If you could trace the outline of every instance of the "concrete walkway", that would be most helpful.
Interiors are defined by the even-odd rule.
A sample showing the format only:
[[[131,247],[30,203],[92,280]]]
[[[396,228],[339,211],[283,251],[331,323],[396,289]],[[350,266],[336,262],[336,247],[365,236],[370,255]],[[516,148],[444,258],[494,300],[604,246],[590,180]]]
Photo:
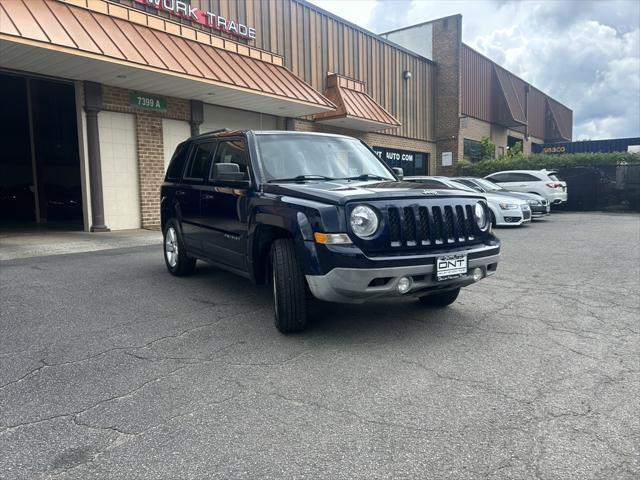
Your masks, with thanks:
[[[159,249],[162,241],[161,232],[138,229],[101,233],[92,233],[81,231],[60,231],[44,229],[26,229],[12,231],[0,230],[0,261],[24,258],[105,250],[119,248],[153,245]]]

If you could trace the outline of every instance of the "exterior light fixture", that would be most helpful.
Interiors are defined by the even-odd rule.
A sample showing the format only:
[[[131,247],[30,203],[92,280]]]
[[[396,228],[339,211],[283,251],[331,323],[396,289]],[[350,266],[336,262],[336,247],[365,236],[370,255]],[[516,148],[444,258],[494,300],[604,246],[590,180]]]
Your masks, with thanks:
[[[403,73],[403,77],[406,81],[407,80],[411,79],[412,75],[411,71],[405,70]]]

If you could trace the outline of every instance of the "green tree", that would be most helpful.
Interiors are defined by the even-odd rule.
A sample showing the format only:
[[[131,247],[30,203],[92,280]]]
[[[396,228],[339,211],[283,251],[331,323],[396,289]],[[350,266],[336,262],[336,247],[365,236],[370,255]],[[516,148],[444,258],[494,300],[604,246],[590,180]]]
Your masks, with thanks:
[[[481,160],[490,160],[495,158],[496,147],[494,143],[490,139],[489,137],[483,137],[480,141],[481,149]]]
[[[522,141],[517,141],[513,146],[509,148],[507,152],[507,156],[512,157],[514,157],[522,154],[523,150],[523,145]]]

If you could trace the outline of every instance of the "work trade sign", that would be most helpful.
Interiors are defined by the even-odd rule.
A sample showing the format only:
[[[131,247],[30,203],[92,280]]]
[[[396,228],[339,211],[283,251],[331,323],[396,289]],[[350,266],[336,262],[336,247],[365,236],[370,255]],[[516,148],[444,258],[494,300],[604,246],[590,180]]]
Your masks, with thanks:
[[[135,0],[135,2],[158,10],[167,12],[172,15],[181,17],[220,31],[239,37],[247,39],[256,39],[256,30],[235,20],[227,19],[212,12],[208,11],[192,6],[188,1],[178,0]]]

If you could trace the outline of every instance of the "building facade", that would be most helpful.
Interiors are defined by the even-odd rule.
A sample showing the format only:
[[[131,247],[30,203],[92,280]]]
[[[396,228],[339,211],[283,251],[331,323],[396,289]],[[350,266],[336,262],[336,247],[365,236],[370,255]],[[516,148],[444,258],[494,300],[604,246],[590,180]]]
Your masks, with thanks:
[[[478,139],[488,131],[492,138],[548,139],[546,117],[542,121],[542,133],[531,126],[540,121],[514,113],[507,122],[502,119],[516,93],[504,100],[504,109],[486,114],[473,111],[464,90],[464,79],[477,73],[465,70],[466,47],[460,42],[461,18],[429,23],[432,34],[427,43],[432,56],[360,28],[302,0],[16,0],[0,3],[0,78],[3,88],[2,140],[9,153],[1,158],[0,209],[3,220],[22,222],[80,221],[84,229],[98,231],[108,229],[159,228],[159,189],[175,146],[190,135],[223,128],[240,129],[278,129],[343,133],[360,138],[392,166],[402,167],[407,174],[446,174],[463,155],[465,138]],[[556,101],[553,111],[563,111]],[[499,67],[490,65],[491,76]]]
[[[434,96],[436,124],[435,137],[437,148],[438,163],[448,165],[465,158],[472,161],[479,160],[481,139],[488,138],[495,146],[494,156],[502,155],[519,144],[525,154],[531,153],[536,145],[562,141],[570,141],[572,137],[572,111],[563,105],[489,59],[462,42],[462,16],[455,15],[381,34],[382,36],[434,61],[437,67]]]

